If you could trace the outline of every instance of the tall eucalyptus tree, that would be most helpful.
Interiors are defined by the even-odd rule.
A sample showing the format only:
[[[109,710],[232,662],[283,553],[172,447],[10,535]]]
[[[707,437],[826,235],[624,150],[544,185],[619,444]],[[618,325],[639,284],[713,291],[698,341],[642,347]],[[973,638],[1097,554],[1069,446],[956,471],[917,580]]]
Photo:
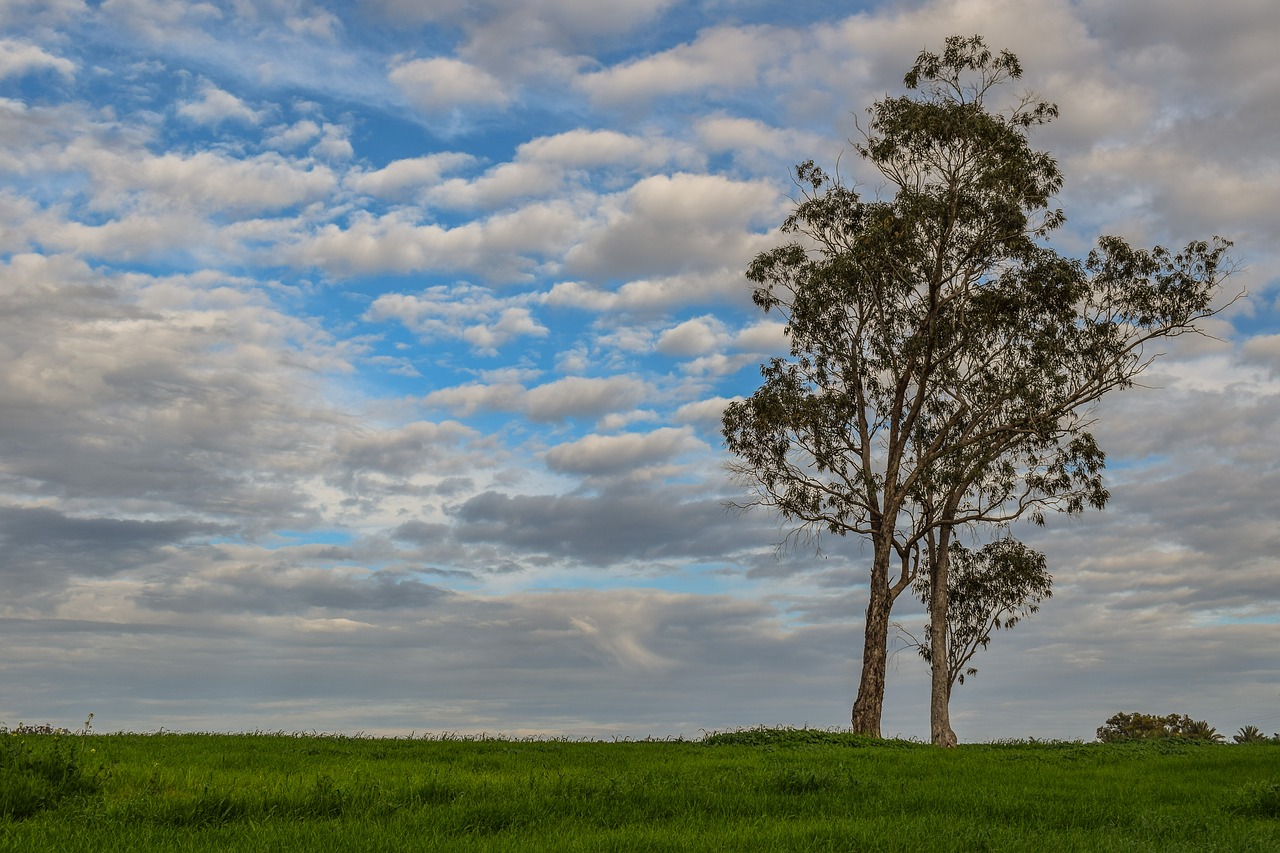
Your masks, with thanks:
[[[1086,261],[1060,256],[1044,240],[1065,218],[1050,205],[1063,180],[1054,158],[1030,147],[1027,132],[1057,116],[1057,107],[1025,95],[1000,112],[986,104],[995,87],[1022,76],[1018,58],[1006,51],[995,55],[976,37],[949,37],[941,55],[923,51],[903,81],[915,94],[876,101],[857,153],[881,174],[893,196],[868,200],[809,161],[796,169],[803,197],[781,227],[794,241],[758,255],[747,270],[757,306],[784,317],[791,353],[762,366],[763,383],[753,395],[726,408],[722,425],[734,472],[754,491],[744,505],[771,507],[803,531],[867,537],[872,546],[861,675],[851,719],[855,732],[880,735],[890,615],[896,599],[924,572],[928,573],[932,678],[931,727],[935,743],[955,743],[947,714],[950,689],[947,644],[949,554],[956,532],[980,522],[1004,524],[1027,513],[1042,524],[1046,510],[1076,511],[1105,505],[1104,456],[1088,429],[1090,406],[1109,390],[1128,386],[1150,362],[1144,343],[1187,331],[1208,314],[1224,268],[1227,241],[1193,242],[1182,252],[1134,250],[1117,237],[1103,237]]]

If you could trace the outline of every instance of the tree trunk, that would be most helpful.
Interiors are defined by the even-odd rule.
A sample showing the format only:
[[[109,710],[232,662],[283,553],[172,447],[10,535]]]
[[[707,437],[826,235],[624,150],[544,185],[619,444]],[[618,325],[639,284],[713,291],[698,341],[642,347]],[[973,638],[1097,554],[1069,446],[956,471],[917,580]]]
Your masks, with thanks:
[[[888,543],[876,542],[869,589],[869,601],[867,605],[861,675],[857,697],[852,708],[851,720],[853,733],[881,738],[881,726],[886,680],[889,621],[893,602],[888,581],[888,571],[891,549]]]
[[[930,561],[930,599],[929,604],[930,624],[931,678],[930,712],[931,738],[934,745],[946,748],[956,747],[958,740],[949,721],[949,703],[952,686],[947,632],[949,603],[948,585],[949,575],[949,544],[951,529],[945,525],[940,532],[937,549]]]

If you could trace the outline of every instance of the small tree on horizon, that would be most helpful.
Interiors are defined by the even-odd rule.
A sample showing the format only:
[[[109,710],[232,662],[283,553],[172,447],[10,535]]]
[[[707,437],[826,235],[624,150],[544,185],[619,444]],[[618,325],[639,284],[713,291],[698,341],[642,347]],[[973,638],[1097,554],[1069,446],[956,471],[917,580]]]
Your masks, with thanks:
[[[949,603],[946,650],[949,691],[979,671],[970,663],[978,652],[989,647],[993,632],[1010,630],[1021,621],[1038,612],[1040,603],[1052,595],[1052,576],[1048,573],[1045,555],[1007,536],[974,551],[956,542],[951,545],[948,599]],[[921,640],[913,642],[922,658],[932,664],[930,637],[927,625]],[[930,601],[929,574],[920,574],[914,587],[922,601]]]

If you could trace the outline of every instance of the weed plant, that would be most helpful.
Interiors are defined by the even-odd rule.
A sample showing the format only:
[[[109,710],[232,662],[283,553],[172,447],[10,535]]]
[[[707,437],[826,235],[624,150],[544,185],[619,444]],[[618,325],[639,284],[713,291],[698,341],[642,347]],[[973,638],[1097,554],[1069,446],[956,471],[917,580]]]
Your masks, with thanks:
[[[80,749],[91,761],[63,762],[65,789],[31,767],[11,774],[6,760],[2,786],[20,789],[24,775],[45,779],[59,794],[42,796],[39,807],[0,815],[0,851],[273,851],[512,851],[858,850],[879,851],[1280,851],[1280,754],[1273,747],[1176,741],[1094,744],[1027,741],[964,746],[946,751],[907,741],[875,741],[841,732],[806,729],[752,729],[708,735],[697,741],[613,743],[454,737],[384,739],[319,735],[5,735],[41,756]]]
[[[73,735],[69,730],[45,725],[29,726],[21,724],[11,730],[0,726],[0,820],[10,821],[24,819],[46,810],[55,809],[67,799],[82,798],[99,793],[102,787],[103,766],[96,758],[96,750],[88,741],[93,717],[91,713],[79,735]]]

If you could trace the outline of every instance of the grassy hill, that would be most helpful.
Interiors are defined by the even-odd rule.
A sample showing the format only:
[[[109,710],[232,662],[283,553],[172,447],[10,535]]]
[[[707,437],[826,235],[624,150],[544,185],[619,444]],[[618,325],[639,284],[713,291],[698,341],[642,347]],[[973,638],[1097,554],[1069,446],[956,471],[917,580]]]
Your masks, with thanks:
[[[0,851],[262,850],[621,851],[749,850],[1000,851],[1280,851],[1280,747],[1217,745],[1174,740],[1110,744],[1028,742],[963,746],[947,751],[904,741],[870,741],[839,732],[761,729],[707,736],[703,740],[616,743],[462,738],[384,739],[312,735],[5,735],[0,752]]]

